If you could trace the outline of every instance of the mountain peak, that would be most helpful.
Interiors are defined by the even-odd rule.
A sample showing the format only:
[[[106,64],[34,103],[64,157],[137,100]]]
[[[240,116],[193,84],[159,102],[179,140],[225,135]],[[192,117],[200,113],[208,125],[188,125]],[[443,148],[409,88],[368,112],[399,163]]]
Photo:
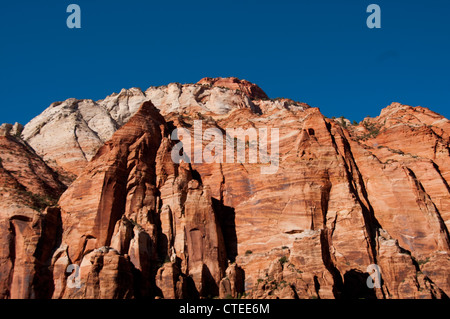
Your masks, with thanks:
[[[226,78],[204,78],[196,84],[171,83],[166,86],[123,90],[98,101],[70,99],[54,104],[25,126],[21,139],[10,135],[21,130],[10,124],[0,125],[0,236],[2,272],[11,275],[0,277],[0,298],[118,298],[195,298],[213,296],[238,298],[243,292],[250,298],[444,298],[450,296],[448,277],[450,266],[450,203],[449,199],[450,169],[450,121],[424,107],[392,103],[378,115],[353,126],[346,118],[326,119],[317,108],[285,98],[270,99],[256,84],[230,76]],[[67,265],[80,266],[80,290],[68,286]],[[374,268],[382,274],[379,289],[366,288],[368,275]],[[189,161],[176,162],[172,156],[180,155],[181,147]],[[272,174],[260,174],[268,164],[277,170]]]
[[[196,84],[209,85],[219,87],[223,87],[235,90],[239,90],[243,92],[252,99],[268,99],[268,97],[264,91],[257,85],[246,80],[242,80],[235,77],[225,77],[227,78],[218,77],[214,78],[206,77],[202,79]]]

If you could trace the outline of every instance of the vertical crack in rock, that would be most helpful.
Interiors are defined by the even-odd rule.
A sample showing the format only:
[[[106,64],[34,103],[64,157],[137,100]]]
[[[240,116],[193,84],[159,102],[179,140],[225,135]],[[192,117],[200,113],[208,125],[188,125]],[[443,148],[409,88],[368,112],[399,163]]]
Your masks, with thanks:
[[[208,187],[203,185],[199,174],[186,164],[178,165],[172,162],[170,154],[172,144],[168,139],[168,124],[150,102],[146,102],[131,120],[119,130],[97,153],[81,175],[60,199],[64,232],[61,246],[68,245],[68,257],[80,266],[82,289],[66,289],[63,294],[64,298],[95,298],[99,296],[143,297],[162,296],[185,297],[192,294],[204,297],[219,295],[219,286],[228,264],[227,259],[234,260],[236,253],[236,239],[232,241],[234,211],[220,203],[214,203]],[[123,276],[133,278],[130,285],[121,287],[122,277],[119,272],[112,277],[105,277],[103,284],[104,261],[109,255],[119,268],[111,268],[114,274],[122,267],[128,269]],[[61,273],[54,273],[55,278],[61,277]],[[226,247],[223,232],[228,238]]]
[[[445,298],[450,296],[448,273],[450,267],[449,212],[449,121],[428,109],[394,103],[382,110],[380,115],[352,125],[345,119],[324,119],[319,110],[288,99],[270,100],[260,88],[250,82],[233,78],[206,78],[195,84],[171,84],[142,91],[138,89],[123,90],[100,101],[70,99],[53,104],[24,127],[5,124],[0,127],[0,248],[0,296],[6,298],[175,298],[242,297],[245,292],[249,298]],[[280,166],[275,174],[261,175],[262,164],[173,163],[170,155],[174,143],[169,136],[176,125],[190,128],[195,119],[202,119],[205,128],[217,127],[224,135],[224,128],[279,128]],[[380,274],[380,288],[369,289],[365,281],[377,276],[368,270],[375,263]],[[59,200],[59,208],[51,206],[65,189],[59,179],[70,185]],[[71,280],[76,274],[80,287],[72,287]],[[68,266],[80,268],[69,274]]]
[[[420,208],[425,216],[426,216],[431,227],[438,230],[439,237],[438,242],[439,240],[438,246],[441,250],[446,251],[450,251],[450,239],[449,232],[443,220],[439,211],[436,206],[432,201],[429,196],[425,191],[422,185],[412,170],[405,166],[404,168],[406,171],[411,183],[416,191],[416,195],[418,199],[418,203],[420,204]]]
[[[364,225],[367,232],[369,241],[371,258],[373,263],[376,263],[376,256],[377,254],[375,242],[376,233],[376,229],[381,228],[381,226],[376,219],[374,215],[373,209],[367,197],[367,194],[362,177],[354,160],[349,143],[343,133],[340,129],[337,131],[340,141],[343,145],[342,153],[336,143],[336,139],[329,126],[327,126],[335,148],[337,153],[341,155],[344,162],[344,167],[348,181],[350,192],[355,196],[358,203],[362,210],[362,215],[364,219]],[[360,194],[361,194],[364,200],[361,199]]]

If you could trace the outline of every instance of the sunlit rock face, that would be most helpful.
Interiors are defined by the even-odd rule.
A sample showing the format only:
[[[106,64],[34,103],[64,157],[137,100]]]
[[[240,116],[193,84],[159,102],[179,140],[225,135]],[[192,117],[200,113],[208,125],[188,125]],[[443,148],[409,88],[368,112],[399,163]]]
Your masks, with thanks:
[[[222,298],[443,298],[450,295],[449,269],[450,181],[449,120],[427,109],[394,103],[382,110],[380,116],[353,125],[345,118],[327,119],[316,108],[287,99],[270,99],[256,84],[234,78],[205,78],[195,84],[170,84],[166,86],[124,90],[99,101],[71,99],[53,104],[24,127],[3,124],[0,130],[0,168],[3,200],[1,218],[2,236],[0,292],[3,298],[204,298],[218,296]],[[175,163],[172,157],[177,140],[171,138],[174,128],[185,128],[193,137],[199,120],[203,134],[202,151],[212,142],[206,130],[214,128],[223,133],[223,146],[227,142],[226,128],[253,129],[257,132],[278,130],[278,160],[276,169],[270,174],[261,174],[269,164],[250,160],[251,140],[239,135],[234,142],[242,141],[246,155],[244,162],[222,160]],[[79,271],[75,286],[67,269],[71,266]],[[54,199],[37,203],[37,195]],[[256,147],[261,148],[261,139],[256,139]],[[269,145],[275,143],[268,134]]]

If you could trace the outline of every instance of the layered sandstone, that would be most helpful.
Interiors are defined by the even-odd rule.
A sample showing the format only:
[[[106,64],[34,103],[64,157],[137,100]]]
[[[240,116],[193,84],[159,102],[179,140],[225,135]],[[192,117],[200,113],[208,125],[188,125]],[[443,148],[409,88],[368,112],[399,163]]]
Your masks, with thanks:
[[[237,78],[233,77],[225,78],[211,78],[207,77],[200,80],[198,84],[213,86],[218,87],[223,87],[244,92],[246,95],[252,99],[268,99],[268,97],[264,91],[259,87],[257,85],[245,80],[241,80]]]
[[[17,136],[20,134],[19,125],[2,125],[2,136],[0,136],[0,266],[0,298],[33,298],[46,297],[52,283],[48,270],[52,253],[57,241],[57,230],[59,223],[59,213],[57,208],[47,207],[56,204],[57,199],[65,189],[64,185],[59,181],[57,175]]]
[[[221,230],[208,190],[188,166],[173,163],[170,156],[172,142],[168,138],[169,126],[151,102],[146,102],[129,122],[116,132],[111,139],[104,145],[77,179],[61,197],[60,202],[63,229],[61,246],[54,259],[54,264],[77,264],[82,272],[80,287],[72,288],[63,283],[60,290],[55,290],[54,298],[131,297],[159,296],[168,298],[187,297],[192,294],[199,296],[218,296],[218,286],[225,273],[227,258]],[[111,256],[108,265],[113,275],[105,275],[104,270],[98,271],[98,262],[104,262],[107,256]],[[54,278],[63,278],[64,267],[54,267]]]
[[[97,102],[73,99],[53,105],[26,126],[22,135],[43,159],[60,173],[76,179],[59,199],[59,207],[43,214],[56,225],[43,232],[36,227],[20,236],[33,247],[37,244],[27,238],[46,242],[44,276],[39,275],[40,282],[47,282],[47,294],[57,298],[130,298],[151,297],[174,298],[212,297],[294,298],[443,298],[450,296],[449,267],[450,257],[449,124],[447,119],[423,107],[412,107],[394,103],[382,111],[379,117],[366,119],[356,126],[342,119],[327,119],[315,108],[287,99],[270,100],[260,88],[250,82],[236,79],[205,78],[196,84],[172,84],[143,91],[137,89],[125,90]],[[176,164],[171,160],[171,152],[177,142],[169,139],[174,128],[185,128],[193,135],[197,122],[202,123],[202,131],[214,129],[224,133],[227,128],[268,129],[269,135],[268,152],[272,150],[271,130],[279,129],[279,164],[271,174],[261,174],[270,164],[249,161],[249,149],[262,146],[262,141],[243,136],[221,138],[224,145],[230,140],[244,144],[246,159],[240,164],[235,154],[233,163],[220,161]],[[73,287],[67,272],[69,265],[80,268],[79,287]],[[11,173],[1,175],[9,189],[18,187]],[[211,135],[203,138],[203,150],[211,141]],[[30,180],[27,185],[50,185],[34,180]],[[19,201],[16,193],[12,193],[13,204]],[[15,227],[9,218],[4,227]],[[54,193],[54,187],[46,186],[49,192]],[[370,285],[377,277],[379,285]],[[31,294],[20,294],[26,297],[37,297]]]
[[[257,86],[245,80],[241,81],[234,78],[230,80],[223,80],[215,79],[215,84],[204,79],[196,84],[186,84],[172,83],[166,86],[151,87],[144,91],[138,88],[124,89],[118,93],[114,93],[102,100],[77,99],[71,98],[65,101],[52,103],[47,109],[28,123],[23,130],[22,136],[49,165],[63,175],[67,184],[79,175],[86,163],[91,160],[97,151],[106,141],[110,139],[114,132],[128,121],[135,114],[142,103],[150,100],[164,115],[173,112],[191,114],[225,114],[236,108],[251,108],[256,110],[257,106],[252,101],[253,97],[267,98],[264,92]]]

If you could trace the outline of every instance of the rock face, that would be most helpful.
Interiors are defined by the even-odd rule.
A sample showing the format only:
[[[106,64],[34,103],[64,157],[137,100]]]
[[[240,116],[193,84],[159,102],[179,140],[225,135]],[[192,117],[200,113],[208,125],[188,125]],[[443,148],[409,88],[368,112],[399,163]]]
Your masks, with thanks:
[[[227,266],[227,258],[222,234],[208,189],[201,184],[201,180],[194,178],[195,172],[188,166],[175,164],[171,159],[170,153],[172,142],[168,137],[169,126],[151,102],[145,102],[133,118],[113,135],[112,139],[104,145],[77,179],[62,196],[59,202],[63,227],[61,247],[54,259],[54,264],[73,264],[81,270],[80,287],[72,288],[63,283],[61,291],[55,290],[53,297],[74,298],[108,297],[139,297],[158,296],[170,298],[187,297],[189,293],[204,296],[218,295],[218,286]],[[64,267],[54,268],[54,278],[63,278]],[[109,269],[104,275],[106,258]]]
[[[86,99],[80,100],[72,98],[62,102],[56,102],[52,104],[41,114],[29,122],[23,130],[22,136],[47,163],[65,177],[66,184],[70,184],[82,171],[87,161],[91,160],[101,146],[110,139],[114,132],[124,124],[135,114],[142,103],[149,100],[160,110],[163,115],[173,112],[195,114],[226,114],[234,108],[258,108],[252,102],[251,97],[267,97],[259,87],[245,80],[241,81],[234,78],[228,79],[209,79],[205,78],[196,84],[183,84],[173,83],[166,86],[148,88],[145,92],[138,88],[124,89],[118,94],[114,93],[103,100],[95,101]]]
[[[240,80],[234,77],[226,78],[208,78],[208,77],[200,80],[197,84],[204,84],[217,87],[223,87],[228,88],[234,90],[239,90],[245,93],[249,97],[254,100],[255,99],[268,99],[268,97],[264,91],[255,84],[245,80]]]
[[[57,229],[59,225],[59,209],[47,207],[53,205],[65,189],[64,185],[59,181],[57,176],[17,135],[21,133],[15,130],[12,125],[2,125],[3,133],[0,137],[0,275],[0,298],[34,298],[45,297],[52,284],[48,269],[51,259],[52,251],[57,243]]]
[[[170,298],[242,298],[447,298],[450,294],[450,199],[450,124],[447,119],[423,107],[412,107],[394,103],[383,110],[379,116],[354,125],[344,119],[327,119],[315,108],[287,99],[270,100],[257,85],[234,78],[204,78],[196,84],[172,84],[162,87],[152,87],[144,92],[138,89],[123,90],[100,101],[70,99],[51,106],[21,130],[20,126],[3,125],[0,130],[4,144],[0,168],[3,196],[1,270],[0,291],[5,298],[140,298],[147,297]],[[214,148],[213,160],[195,161],[183,136],[184,161],[175,164],[171,156],[176,142],[170,136],[175,128],[185,128],[193,137],[199,121],[204,135],[201,144],[204,150],[211,146],[212,132],[223,132],[214,142],[233,140],[233,150],[242,145],[247,157],[239,162],[234,154],[231,161],[220,160],[221,152]],[[276,151],[272,146],[278,142],[278,162],[271,174],[261,173],[269,167],[261,153],[253,163],[249,155],[254,146],[259,150],[266,144],[261,136],[265,131],[268,137],[267,148],[269,155]],[[57,176],[70,186],[59,199],[58,206],[38,212],[51,203],[41,203],[39,208],[29,208],[32,195],[22,196],[24,188],[33,194],[58,197],[64,189]],[[8,149],[15,149],[18,157],[31,158],[42,171],[5,163]],[[226,128],[243,128],[248,135],[226,136]],[[251,128],[256,131],[256,138],[249,136]],[[191,150],[197,145],[192,138]],[[272,133],[278,128],[278,138]]]

